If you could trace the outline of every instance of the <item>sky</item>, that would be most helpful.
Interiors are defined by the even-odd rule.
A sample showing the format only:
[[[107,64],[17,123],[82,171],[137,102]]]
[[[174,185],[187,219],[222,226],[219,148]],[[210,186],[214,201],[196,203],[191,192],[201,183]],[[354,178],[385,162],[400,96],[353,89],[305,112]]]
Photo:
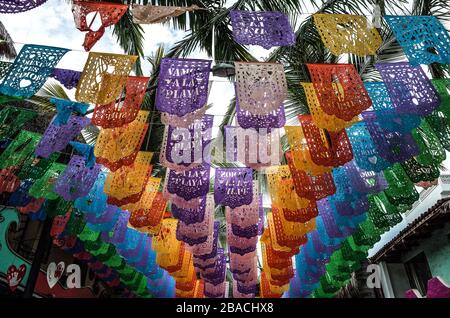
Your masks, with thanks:
[[[0,20],[5,26],[12,38],[16,42],[15,47],[18,52],[25,43],[64,47],[72,50],[65,55],[57,67],[81,71],[88,56],[82,46],[85,34],[77,29],[74,22],[70,4],[62,0],[48,0],[46,3],[30,11],[17,14],[0,14]],[[185,36],[186,32],[172,28],[167,24],[153,24],[151,25],[141,25],[145,31],[144,52],[146,56],[152,55],[161,44],[168,49]],[[234,96],[234,89],[232,84],[226,80],[212,77],[208,102],[214,105],[207,113],[215,115],[214,126],[218,126],[222,120],[230,101]],[[112,27],[106,29],[104,36],[95,44],[92,50],[96,52],[124,53],[112,33]],[[250,52],[260,60],[264,59],[270,51],[251,45]],[[151,67],[147,60],[142,60],[145,75],[150,75]],[[200,58],[208,58],[204,52],[195,52],[191,57]],[[450,155],[444,165],[450,168]],[[72,89],[68,94],[72,98],[76,90]],[[303,20],[304,16],[300,16],[297,25]],[[230,5],[236,0],[231,0],[226,5]],[[213,134],[218,130],[215,128]]]
[[[82,46],[85,34],[76,28],[71,10],[71,5],[62,0],[49,0],[44,4],[27,12],[16,14],[0,14],[0,20],[4,25],[15,42],[17,53],[24,44],[36,44],[68,48],[72,50],[65,55],[56,67],[81,71],[88,56]],[[145,56],[151,56],[161,44],[168,49],[185,36],[186,32],[172,28],[167,24],[154,24],[150,25],[141,25],[145,31],[144,50]],[[214,126],[219,125],[231,99],[234,95],[234,90],[232,84],[222,79],[213,79],[210,89],[209,103],[214,102],[214,107],[207,112],[215,115]],[[124,54],[112,33],[113,28],[109,27],[101,38],[90,51]],[[143,60],[144,75],[150,76],[151,64]],[[206,54],[196,51],[195,58],[207,58]],[[68,94],[72,98],[76,90],[72,89]]]
[[[48,0],[46,3],[30,11],[18,14],[0,14],[0,20],[6,28],[15,42],[16,51],[19,52],[23,44],[36,44],[61,47],[72,49],[61,60],[57,67],[81,71],[89,54],[83,50],[84,33],[76,29],[71,10],[71,5],[62,0]],[[150,25],[141,25],[145,31],[144,52],[146,56],[151,56],[161,44],[168,49],[185,36],[187,32],[173,29],[167,24],[154,24]],[[215,105],[206,113],[215,115],[214,126],[218,126],[222,120],[230,101],[234,96],[233,84],[223,79],[217,78],[212,78],[208,103]],[[95,44],[92,51],[124,54],[112,33],[111,27],[106,30],[103,37]],[[250,47],[250,52],[261,61],[268,55],[269,51],[256,47]],[[144,75],[150,76],[151,66],[147,61],[142,60]],[[192,57],[199,58],[208,58],[204,52],[195,52]],[[447,152],[447,159],[443,164],[450,169],[450,156]],[[72,89],[68,94],[72,98],[76,90]],[[306,17],[302,15],[296,24],[298,24]],[[230,0],[228,4],[232,4],[236,0]],[[213,131],[214,135],[217,131],[217,127]]]

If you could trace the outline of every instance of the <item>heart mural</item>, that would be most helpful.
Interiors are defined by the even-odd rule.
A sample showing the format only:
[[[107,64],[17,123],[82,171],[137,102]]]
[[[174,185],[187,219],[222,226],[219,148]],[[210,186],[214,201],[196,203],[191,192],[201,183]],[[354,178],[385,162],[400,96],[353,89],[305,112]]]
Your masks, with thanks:
[[[65,267],[65,263],[63,262],[59,262],[56,266],[56,262],[52,262],[48,265],[47,272],[47,281],[50,288],[53,288],[57,283],[61,277],[64,272]]]
[[[378,158],[375,156],[371,156],[373,157],[369,157],[368,159],[370,163],[375,164],[377,163]]]
[[[15,265],[12,265],[8,268],[7,273],[7,279],[10,289],[14,292],[20,284],[22,281],[24,277],[26,272],[26,268],[25,264],[21,264],[18,269]]]

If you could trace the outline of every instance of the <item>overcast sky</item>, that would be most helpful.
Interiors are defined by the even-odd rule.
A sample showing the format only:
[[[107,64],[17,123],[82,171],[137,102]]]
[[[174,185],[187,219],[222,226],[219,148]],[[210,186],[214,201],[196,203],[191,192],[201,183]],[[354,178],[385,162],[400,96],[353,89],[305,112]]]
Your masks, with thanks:
[[[71,10],[71,5],[61,0],[48,0],[46,3],[30,11],[17,14],[0,14],[0,20],[6,27],[14,41],[18,52],[24,44],[22,43],[47,45],[67,48],[72,50],[65,55],[59,63],[58,67],[81,71],[89,54],[83,50],[84,33],[76,29]],[[170,48],[175,43],[183,38],[186,32],[173,29],[167,24],[153,24],[151,25],[142,25],[145,31],[144,52],[146,56],[152,55],[160,45]],[[214,78],[211,86],[209,100],[207,101],[215,106],[207,112],[215,115],[214,126],[219,125],[226,110],[230,100],[234,95],[234,90],[232,84],[222,79]],[[106,29],[104,36],[95,44],[92,50],[97,52],[124,53],[112,35],[112,27]],[[252,54],[262,61],[269,52],[261,48],[252,46],[250,49]],[[150,64],[143,60],[144,75],[150,75]],[[195,58],[206,58],[205,54],[201,52],[195,52]],[[444,163],[450,168],[450,157]],[[74,89],[68,95],[74,97]],[[302,15],[297,24],[306,17]]]
[[[30,11],[17,14],[0,14],[0,19],[16,43],[15,47],[19,52],[24,43],[54,46],[67,48],[72,50],[65,55],[57,67],[81,71],[89,53],[84,52],[82,45],[85,34],[76,28],[71,10],[71,5],[61,0],[48,0],[46,3]],[[150,25],[142,25],[145,32],[144,53],[147,57],[152,55],[160,45],[169,48],[184,37],[185,32],[177,30],[166,24],[154,24]],[[214,108],[207,112],[216,115],[214,125],[219,125],[230,100],[234,95],[232,84],[223,81],[213,82],[210,93],[209,103],[214,102]],[[113,28],[109,27],[104,35],[90,51],[114,53],[124,53],[112,33]],[[143,61],[144,75],[150,75],[151,66],[147,61]],[[205,54],[197,51],[196,58],[200,56],[206,58]],[[74,89],[68,95],[74,97]]]

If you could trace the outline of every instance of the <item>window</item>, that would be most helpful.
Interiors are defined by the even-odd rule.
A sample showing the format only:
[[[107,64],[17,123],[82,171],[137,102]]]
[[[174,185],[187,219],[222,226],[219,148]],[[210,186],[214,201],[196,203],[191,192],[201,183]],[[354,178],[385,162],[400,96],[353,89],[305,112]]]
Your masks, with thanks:
[[[405,267],[408,277],[410,285],[412,289],[417,289],[422,295],[426,295],[427,291],[427,284],[428,280],[432,278],[431,273],[427,259],[425,254],[426,253],[422,252],[417,255],[405,263]]]

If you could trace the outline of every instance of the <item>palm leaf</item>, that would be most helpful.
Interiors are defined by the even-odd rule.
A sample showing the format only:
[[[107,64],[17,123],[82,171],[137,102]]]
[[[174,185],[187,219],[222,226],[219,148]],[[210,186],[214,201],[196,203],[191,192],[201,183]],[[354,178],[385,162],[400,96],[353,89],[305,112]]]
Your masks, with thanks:
[[[14,44],[12,39],[8,32],[1,21],[0,22],[0,56],[6,57],[8,59],[14,59],[17,55],[17,53],[14,47]]]
[[[144,57],[144,32],[141,26],[132,22],[132,17],[130,11],[127,11],[119,21],[118,23],[114,25],[113,33],[116,37],[120,46],[124,50],[126,54],[131,55],[136,55],[139,57],[134,66],[136,75],[143,75],[140,58]]]
[[[26,100],[30,103],[39,107],[40,112],[51,113],[55,113],[55,105],[49,101],[52,97],[64,99],[70,99],[67,94],[64,88],[59,84],[53,81],[47,83],[37,92],[39,93]]]

